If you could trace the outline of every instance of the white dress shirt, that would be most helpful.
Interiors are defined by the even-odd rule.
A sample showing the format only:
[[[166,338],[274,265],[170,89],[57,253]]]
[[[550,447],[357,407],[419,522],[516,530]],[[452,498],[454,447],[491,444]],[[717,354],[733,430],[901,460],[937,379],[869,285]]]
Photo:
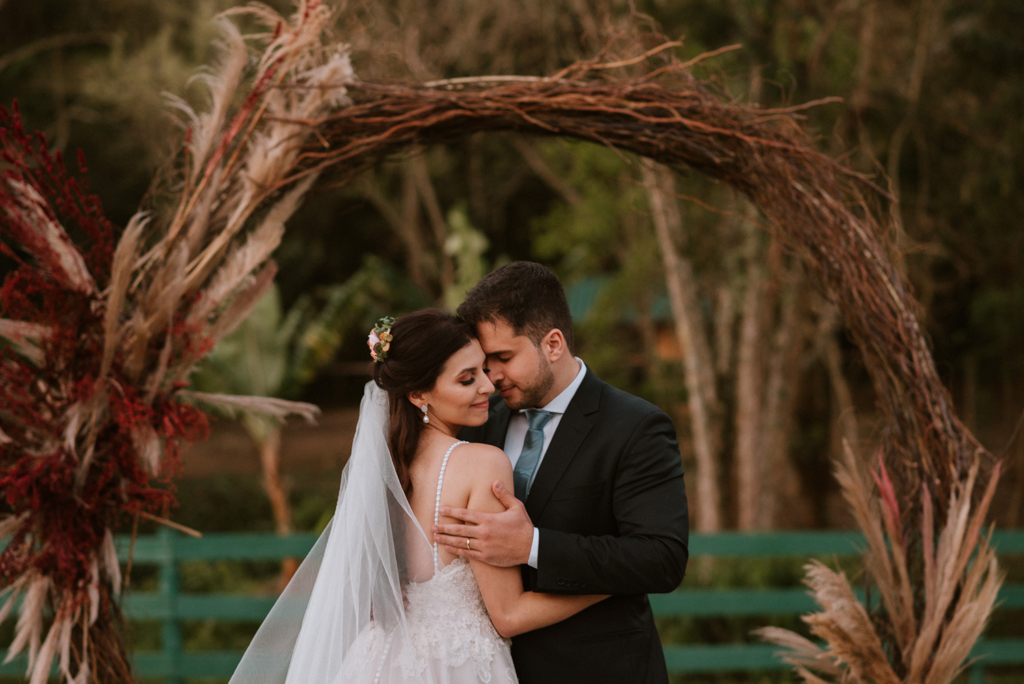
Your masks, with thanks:
[[[553,414],[543,429],[544,439],[537,465],[527,484],[527,492],[531,487],[563,414],[583,381],[586,371],[586,367],[582,360],[576,357],[580,365],[579,371],[573,381],[558,395],[546,405],[538,408]],[[525,439],[529,426],[524,408],[511,415],[503,448],[514,468],[523,450]],[[533,538],[528,563],[529,567],[537,568],[539,544],[539,529],[534,527]]]

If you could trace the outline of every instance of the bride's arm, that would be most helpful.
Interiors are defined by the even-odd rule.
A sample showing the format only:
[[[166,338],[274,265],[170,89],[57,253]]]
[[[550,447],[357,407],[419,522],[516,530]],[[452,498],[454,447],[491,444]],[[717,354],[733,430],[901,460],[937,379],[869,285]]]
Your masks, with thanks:
[[[520,567],[501,568],[489,565],[481,561],[471,560],[470,564],[492,622],[501,636],[510,637],[559,622],[604,599],[608,595],[558,595],[523,591]],[[505,454],[494,448],[488,449],[474,458],[474,475],[467,508],[484,512],[502,512],[506,508],[495,498],[490,485],[496,479],[512,492],[512,467]]]
[[[471,561],[471,566],[480,588],[489,616],[500,636],[508,638],[559,622],[608,597],[608,595],[557,595],[523,591],[521,574],[519,568],[498,568],[479,561]]]

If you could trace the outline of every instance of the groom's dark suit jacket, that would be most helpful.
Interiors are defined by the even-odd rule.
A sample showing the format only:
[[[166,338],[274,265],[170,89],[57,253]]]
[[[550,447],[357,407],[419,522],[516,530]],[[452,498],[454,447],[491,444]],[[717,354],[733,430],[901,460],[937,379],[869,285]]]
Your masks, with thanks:
[[[527,590],[573,594],[609,594],[613,596],[560,623],[513,638],[512,655],[521,684],[562,684],[568,682],[651,684],[667,682],[666,665],[646,594],[672,592],[683,578],[688,557],[688,513],[681,460],[674,426],[666,414],[651,404],[604,383],[589,369],[563,416],[538,469],[525,506],[539,533],[538,569],[522,566]],[[481,427],[464,429],[459,437],[503,448],[511,413],[499,396],[492,397],[488,422]]]

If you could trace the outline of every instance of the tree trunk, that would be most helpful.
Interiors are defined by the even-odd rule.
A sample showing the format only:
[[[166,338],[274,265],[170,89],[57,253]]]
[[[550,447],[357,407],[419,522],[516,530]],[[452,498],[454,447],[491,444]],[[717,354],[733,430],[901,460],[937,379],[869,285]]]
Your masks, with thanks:
[[[800,361],[806,345],[806,337],[803,332],[804,296],[804,283],[801,270],[796,265],[781,295],[781,309],[775,335],[775,342],[768,368],[760,463],[763,475],[760,487],[760,514],[755,526],[766,529],[776,529],[779,525],[779,514],[786,500],[795,501],[799,495],[799,478],[789,456],[789,447],[794,425],[794,408],[800,383]]]
[[[758,508],[760,503],[763,472],[760,447],[762,432],[764,384],[765,380],[766,312],[770,307],[766,278],[762,265],[761,235],[756,228],[748,227],[746,244],[747,281],[744,296],[737,357],[735,429],[736,433],[735,462],[737,489],[737,525],[739,530],[752,530],[757,528]]]
[[[406,210],[401,214],[392,207],[392,203],[378,188],[371,173],[365,175],[359,184],[363,194],[380,213],[405,245],[406,261],[409,276],[416,285],[424,291],[429,291],[429,285],[423,266],[425,251],[419,231],[415,213],[412,214],[412,223],[409,222],[409,204],[411,199],[415,210],[416,193],[415,185],[405,182],[403,197]]]
[[[493,199],[485,182],[486,177],[484,159],[481,141],[485,133],[476,133],[468,138],[467,143],[469,156],[467,184],[469,191],[469,202],[471,222],[474,226],[485,228],[488,224],[489,209]]]
[[[834,458],[841,458],[842,441],[847,441],[854,450],[858,443],[858,426],[855,407],[850,389],[842,368],[842,352],[836,338],[839,326],[839,314],[835,305],[828,303],[820,318],[818,347],[827,372],[835,406],[833,432],[841,438],[834,440],[836,449],[833,453]]]
[[[742,229],[745,234],[744,244],[746,276],[737,349],[735,385],[736,401],[734,420],[735,437],[734,466],[735,470],[737,527],[741,530],[756,530],[764,467],[761,458],[765,372],[768,312],[773,308],[763,263],[762,237],[754,222],[757,212],[756,206],[744,201],[746,220],[742,221]],[[759,103],[763,85],[761,64],[754,64],[751,69],[748,97],[752,105]]]
[[[875,55],[874,46],[876,31],[877,4],[879,0],[864,0],[861,13],[861,22],[858,40],[858,51],[854,91],[850,98],[850,108],[859,117],[861,112],[867,107],[869,99],[869,90],[870,78],[873,68],[872,60]],[[866,151],[870,153],[870,147]]]
[[[580,193],[568,182],[551,168],[533,145],[526,139],[516,136],[513,140],[513,144],[532,171],[553,190],[560,194],[567,203],[574,207],[580,205],[583,199]]]
[[[1014,443],[1006,445],[1012,448],[1010,460],[1013,464],[1014,478],[1014,484],[1005,521],[1005,526],[1012,529],[1017,528],[1021,518],[1021,509],[1024,504],[1024,434],[1017,432],[1014,436]]]
[[[445,294],[453,285],[455,276],[454,265],[451,255],[446,252],[445,245],[447,239],[448,227],[432,184],[424,155],[420,153],[414,155],[407,160],[407,172],[415,185],[421,202],[425,209],[434,234],[439,261],[440,291]]]
[[[961,411],[965,425],[974,433],[977,428],[977,357],[973,354],[967,354],[964,358],[963,397]]]
[[[275,427],[267,434],[266,438],[258,443],[263,473],[264,487],[271,504],[275,525],[275,531],[280,536],[286,536],[292,533],[292,514],[280,476],[280,456],[281,436],[280,427]],[[281,576],[279,580],[279,590],[283,590],[299,566],[296,558],[284,558],[282,561]]]
[[[669,169],[644,158],[642,165],[643,177],[652,211],[652,217],[662,256],[676,332],[684,351],[685,375],[697,466],[697,510],[696,529],[703,532],[722,530],[720,495],[718,480],[721,436],[720,411],[713,366],[699,306],[692,264],[678,253],[672,234],[682,236],[683,227],[675,192],[674,177]]]
[[[417,267],[420,271],[420,279],[424,282],[421,286],[425,291],[430,292],[429,286],[425,286],[430,279],[430,260],[421,235],[419,195],[415,177],[407,163],[402,169],[401,207],[400,220],[401,230],[405,233],[409,254],[410,263],[417,262]]]
[[[947,0],[922,0],[919,6],[918,31],[915,44],[913,60],[905,93],[907,107],[904,120],[897,126],[890,140],[887,158],[887,174],[891,184],[891,189],[898,202],[900,198],[900,158],[904,142],[916,124],[916,115],[929,56],[934,46],[933,39],[940,34],[942,20],[947,4]]]
[[[860,24],[858,38],[857,63],[854,72],[854,85],[849,100],[849,107],[840,114],[835,130],[841,133],[832,138],[832,156],[839,156],[858,144],[865,159],[872,163],[876,160],[871,138],[862,122],[862,115],[869,105],[870,97],[870,78],[873,72],[874,64],[878,0],[863,0],[860,10]]]
[[[651,384],[656,395],[664,396],[666,384],[663,374],[658,372],[659,361],[657,352],[658,346],[657,328],[651,315],[650,301],[648,297],[642,296],[635,301],[637,308],[637,326],[639,330],[644,352],[643,353],[644,372]]]
[[[714,320],[715,326],[715,354],[716,372],[720,378],[726,377],[732,368],[733,344],[733,329],[735,321],[735,299],[731,285],[727,283],[718,287]]]

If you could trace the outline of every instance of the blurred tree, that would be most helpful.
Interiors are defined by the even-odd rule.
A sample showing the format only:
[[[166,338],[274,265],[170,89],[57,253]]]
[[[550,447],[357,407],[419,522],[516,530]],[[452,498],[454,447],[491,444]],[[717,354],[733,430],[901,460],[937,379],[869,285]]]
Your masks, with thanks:
[[[315,311],[312,297],[302,296],[284,315],[278,289],[274,286],[256,306],[251,316],[215,347],[192,380],[193,386],[207,392],[286,398],[296,397],[324,365],[332,360],[344,337],[365,314],[366,302],[372,291],[386,286],[379,263],[371,260],[364,268],[343,284],[328,287],[323,292],[323,304]],[[286,535],[292,532],[292,517],[287,494],[281,482],[281,423],[265,416],[242,413],[239,420],[258,448],[263,472],[263,485],[271,503],[277,535]],[[288,558],[283,561],[281,589],[297,568],[297,560]]]
[[[723,408],[719,399],[714,363],[703,314],[699,305],[699,293],[691,260],[679,252],[679,245],[685,241],[685,233],[676,195],[675,184],[672,170],[645,159],[642,168],[654,226],[663,260],[667,288],[671,303],[676,332],[684,352],[685,375],[695,454],[697,459],[697,529],[708,533],[723,530],[719,476],[721,468]]]
[[[912,0],[896,4],[871,0],[673,0],[562,0],[496,4],[456,0],[379,0],[348,7],[338,33],[353,44],[357,73],[369,80],[431,80],[492,73],[547,74],[580,58],[661,42],[660,34],[686,37],[677,53],[685,59],[734,42],[744,48],[704,62],[696,71],[730,97],[771,107],[838,95],[846,102],[807,110],[807,125],[826,148],[866,174],[889,170],[904,230],[895,239],[924,308],[940,369],[979,436],[998,452],[1024,404],[1024,364],[1017,333],[1024,269],[1020,268],[1024,234],[1014,228],[1023,209],[1024,7],[1018,0]],[[590,319],[581,321],[577,337],[589,364],[616,384],[659,402],[678,416],[684,437],[694,418],[682,365],[654,354],[661,324],[654,312],[666,291],[665,269],[651,221],[653,216],[636,162],[590,146],[477,134],[449,145],[383,164],[348,189],[324,189],[301,209],[279,252],[282,308],[288,309],[307,291],[343,281],[358,271],[366,253],[394,266],[421,302],[449,305],[470,280],[460,275],[459,254],[445,248],[456,231],[451,211],[462,206],[468,223],[487,241],[479,264],[526,257],[546,262],[571,286],[601,275],[605,283]],[[851,438],[870,439],[875,411],[871,386],[826,301],[760,230],[745,230],[745,204],[697,175],[675,177],[677,192],[696,201],[678,203],[687,239],[676,251],[691,261],[697,302],[722,407],[718,473],[724,527],[772,508],[757,495],[740,493],[739,462],[755,463],[760,452],[739,445],[786,442],[800,489],[814,515],[790,520],[807,524],[833,523],[828,513],[830,446]],[[18,96],[26,119],[69,151],[84,148],[95,187],[115,221],[126,221],[181,133],[167,113],[162,91],[190,98],[189,77],[211,56],[212,17],[235,0],[88,0],[72,3],[0,3],[0,101]],[[1005,484],[1024,493],[1024,449],[1015,476]],[[340,346],[339,358],[356,358],[360,345],[352,338]],[[740,397],[751,402],[749,418],[736,416]],[[768,443],[760,438],[769,424],[778,431]]]
[[[452,259],[454,270],[453,281],[444,292],[445,307],[450,311],[455,311],[464,300],[466,294],[489,270],[483,256],[489,245],[487,238],[470,224],[465,207],[458,204],[450,210],[447,217],[448,235],[444,244],[444,253]]]
[[[148,0],[128,3],[108,0],[89,0],[72,4],[45,0],[32,3],[7,3],[0,7],[0,101],[8,105],[17,96],[27,123],[40,127],[57,150],[83,149],[91,165],[105,172],[90,174],[94,190],[104,199],[107,215],[122,225],[137,208],[155,173],[167,162],[183,131],[176,124],[164,97],[165,91],[188,98],[198,93],[189,88],[190,79],[212,58],[217,31],[214,16],[237,3],[227,0]],[[283,7],[287,2],[272,2]]]

